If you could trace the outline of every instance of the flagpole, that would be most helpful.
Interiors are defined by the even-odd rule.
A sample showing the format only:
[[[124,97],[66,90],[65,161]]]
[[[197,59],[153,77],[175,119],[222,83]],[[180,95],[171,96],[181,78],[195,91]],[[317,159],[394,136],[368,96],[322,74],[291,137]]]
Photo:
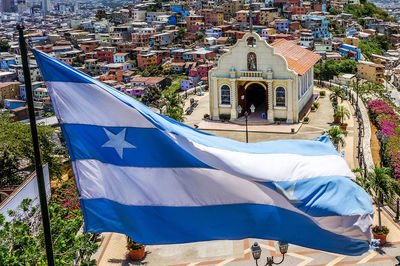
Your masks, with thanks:
[[[18,25],[17,29],[19,32],[19,43],[21,54],[26,94],[29,114],[32,139],[33,145],[38,187],[40,202],[44,234],[48,266],[54,266],[54,261],[52,244],[50,226],[47,202],[46,192],[43,174],[43,170],[40,155],[39,145],[36,124],[33,101],[33,96],[31,82],[30,72],[28,62],[27,50],[26,43],[23,31],[24,29],[23,25]]]

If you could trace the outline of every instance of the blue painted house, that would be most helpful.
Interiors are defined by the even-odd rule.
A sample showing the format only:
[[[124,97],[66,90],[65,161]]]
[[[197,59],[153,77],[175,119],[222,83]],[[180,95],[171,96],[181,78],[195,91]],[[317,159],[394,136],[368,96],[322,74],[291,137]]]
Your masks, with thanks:
[[[355,46],[347,44],[342,44],[339,48],[339,52],[341,55],[357,61],[360,60],[361,56],[361,49],[360,49]]]
[[[0,59],[0,68],[5,70],[9,70],[9,66],[12,65],[16,65],[16,58],[14,57],[7,57]]]

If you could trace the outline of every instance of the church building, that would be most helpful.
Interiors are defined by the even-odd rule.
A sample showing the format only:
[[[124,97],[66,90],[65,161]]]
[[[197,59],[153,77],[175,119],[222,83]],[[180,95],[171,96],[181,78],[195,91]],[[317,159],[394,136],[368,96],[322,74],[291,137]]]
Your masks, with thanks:
[[[256,33],[247,33],[225,54],[221,56],[216,67],[209,71],[210,105],[210,117],[214,120],[219,120],[221,115],[230,117],[232,122],[244,115],[245,111],[249,112],[254,111],[248,118],[268,123],[272,123],[277,120],[293,123],[299,122],[299,116],[304,115],[303,110],[308,102],[312,100],[313,88],[314,65],[320,60],[320,56],[287,40],[278,40],[270,45]]]

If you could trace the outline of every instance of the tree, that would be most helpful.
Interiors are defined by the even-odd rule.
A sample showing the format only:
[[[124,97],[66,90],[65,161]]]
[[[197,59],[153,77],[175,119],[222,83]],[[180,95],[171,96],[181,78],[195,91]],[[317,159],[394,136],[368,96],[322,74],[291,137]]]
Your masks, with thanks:
[[[9,149],[2,149],[4,150],[0,150],[0,188],[7,187],[7,186],[20,185],[23,181],[23,177],[20,173],[20,161],[12,154],[7,150]]]
[[[200,39],[201,41],[204,40],[205,36],[206,35],[202,32],[199,32],[197,37],[199,41]]]
[[[339,97],[341,100],[342,103],[343,101],[344,95],[344,91],[342,87],[330,87],[331,93],[329,97],[332,102],[337,104]]]
[[[84,59],[85,58],[81,57],[78,53],[72,61],[71,66],[76,67],[81,67],[84,63]]]
[[[39,214],[37,210],[31,206],[31,200],[25,198],[17,210],[9,211],[9,216],[13,219],[10,221],[5,221],[5,217],[0,214],[0,265],[46,265],[46,258],[44,246],[44,239],[43,230],[40,229],[39,232],[35,232],[32,222],[37,220]],[[81,256],[81,265],[95,265],[95,261],[89,258],[97,249],[97,244],[91,241],[92,234],[88,233],[77,235],[78,231],[82,225],[83,220],[81,215],[70,218],[68,216],[68,210],[61,208],[59,205],[52,203],[49,207],[50,222],[55,260],[55,265],[72,265],[78,254]]]
[[[97,9],[96,14],[95,16],[97,20],[101,20],[107,17],[106,16],[105,10],[98,10]]]
[[[347,131],[341,129],[337,126],[333,126],[327,131],[323,133],[327,133],[336,149],[339,150],[339,144],[342,146],[346,145],[345,144],[345,142],[344,137],[347,136]]]
[[[161,92],[158,88],[154,87],[150,87],[145,90],[141,100],[145,105],[149,105],[152,104],[158,107],[159,101],[161,98]]]
[[[365,190],[372,194],[376,195],[378,210],[379,224],[379,228],[383,227],[382,226],[381,221],[381,211],[380,206],[383,201],[390,203],[392,202],[394,197],[400,190],[400,185],[395,179],[391,178],[390,173],[390,169],[385,167],[375,167],[373,171],[368,174],[368,179],[365,185]]]
[[[8,52],[11,46],[9,45],[8,41],[4,39],[0,39],[0,52]]]
[[[340,73],[344,73],[355,74],[357,71],[357,62],[353,60],[349,59],[345,59],[341,61],[339,65],[339,71]]]
[[[83,31],[84,30],[84,26],[81,24],[80,23],[77,27],[77,30],[79,30]]]
[[[0,114],[0,154],[3,156],[0,156],[0,165],[8,165],[10,171],[12,172],[14,167],[18,165],[19,167],[19,162],[25,162],[26,168],[18,170],[34,171],[35,161],[31,136],[30,127],[28,124],[13,121],[8,113]],[[61,176],[61,158],[66,152],[64,147],[57,147],[57,136],[53,128],[48,126],[38,126],[38,136],[41,154],[42,163],[49,163],[50,176]],[[0,172],[1,173],[6,175],[0,175],[0,179],[3,183],[7,178],[7,169],[5,172],[1,171]],[[16,163],[14,166],[10,164],[10,160],[14,160]]]
[[[348,109],[349,108],[347,108],[343,106],[338,106],[335,111],[334,114],[334,116],[342,118],[341,119],[341,121],[342,125],[344,121],[344,117],[350,118],[350,113]]]
[[[178,40],[182,40],[184,37],[186,30],[187,29],[183,27],[179,27],[178,30],[177,38]]]
[[[182,122],[184,121],[182,103],[183,105],[183,102],[181,98],[178,93],[172,92],[168,92],[164,95],[165,97],[165,101],[159,106],[163,107],[166,106],[166,110],[165,115],[177,121]]]

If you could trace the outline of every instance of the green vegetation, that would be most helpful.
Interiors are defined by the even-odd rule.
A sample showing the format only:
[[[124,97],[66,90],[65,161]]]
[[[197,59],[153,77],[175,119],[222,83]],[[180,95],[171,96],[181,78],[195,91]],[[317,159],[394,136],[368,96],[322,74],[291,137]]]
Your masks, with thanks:
[[[0,52],[8,52],[11,46],[9,45],[8,41],[4,39],[0,39]]]
[[[46,255],[45,255],[43,230],[39,228],[38,233],[33,230],[34,226],[33,221],[38,219],[39,211],[32,207],[30,199],[25,199],[17,210],[9,211],[9,216],[13,219],[10,222],[6,221],[4,216],[0,214],[0,265],[47,265]],[[55,261],[55,265],[72,265],[79,253],[81,260],[81,265],[96,265],[96,260],[90,260],[90,256],[97,250],[98,246],[91,239],[93,235],[88,233],[76,235],[83,223],[82,215],[77,215],[73,217],[69,217],[70,211],[62,207],[56,203],[50,203],[49,208],[50,221]],[[80,213],[80,210],[75,211]]]
[[[101,19],[106,18],[106,15],[105,10],[98,10],[97,9],[96,14],[95,16],[97,20],[103,20]]]
[[[345,145],[345,141],[344,139],[348,132],[345,130],[340,129],[338,126],[333,126],[332,128],[323,133],[327,133],[336,149],[339,150],[339,143],[342,147]]]
[[[71,65],[73,67],[82,67],[84,63],[84,58],[82,57],[78,54],[75,58],[73,58]]]
[[[338,76],[342,73],[346,73],[355,74],[357,70],[357,62],[353,60],[347,59],[345,59],[340,62],[337,61],[332,59],[328,59],[321,64],[319,63],[315,65],[314,70],[314,76],[317,80],[321,77],[322,80],[328,80],[333,79],[334,76]]]
[[[10,114],[7,113],[0,115],[0,187],[10,185],[19,185],[26,173],[20,171],[33,171],[35,166],[30,128],[29,124],[27,124],[20,122],[14,122],[11,118]],[[40,146],[41,156],[43,163],[48,163],[51,176],[61,176],[61,168],[62,164],[61,160],[62,156],[66,154],[66,149],[57,147],[55,137],[56,137],[54,129],[48,126],[38,126],[38,135]]]
[[[179,94],[176,93],[171,91],[166,91],[168,92],[164,93],[165,91],[163,92],[164,98],[160,105],[161,108],[165,106],[166,110],[164,114],[165,115],[177,121],[182,122],[184,121],[183,112],[183,102]]]
[[[373,171],[368,174],[368,178],[365,184],[364,189],[372,195],[376,195],[376,201],[378,206],[379,228],[383,227],[382,226],[381,221],[381,211],[380,206],[383,201],[390,203],[392,202],[395,195],[400,192],[400,185],[395,179],[390,176],[390,168],[382,167],[375,167]]]
[[[344,8],[344,12],[347,13],[352,14],[353,18],[360,20],[363,18],[367,17],[371,17],[384,20],[385,21],[391,21],[396,22],[395,18],[391,17],[387,12],[375,6],[376,5],[370,2],[366,1],[365,2],[359,5],[345,5]],[[362,25],[362,21],[358,22]]]
[[[392,49],[392,45],[388,36],[386,35],[379,35],[369,39],[368,41],[362,40],[360,40],[359,44],[359,48],[360,48],[362,53],[366,58],[371,59],[371,55],[373,54],[382,55],[382,52],[387,50]]]

